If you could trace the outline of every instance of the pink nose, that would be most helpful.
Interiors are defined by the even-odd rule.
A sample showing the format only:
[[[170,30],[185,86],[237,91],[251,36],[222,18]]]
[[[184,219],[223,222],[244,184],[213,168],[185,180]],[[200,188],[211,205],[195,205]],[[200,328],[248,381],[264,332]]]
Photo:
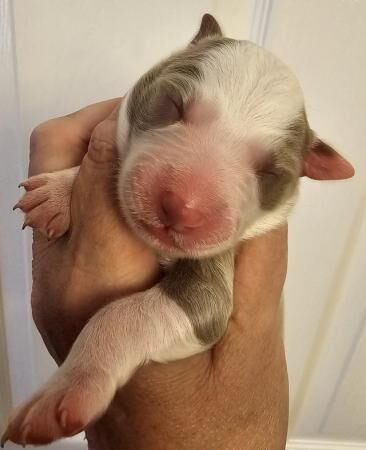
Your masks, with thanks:
[[[189,229],[197,228],[203,225],[204,219],[202,213],[198,210],[188,205],[183,199],[173,192],[164,192],[160,199],[160,204],[158,213],[161,223],[174,229],[179,232],[183,232]]]

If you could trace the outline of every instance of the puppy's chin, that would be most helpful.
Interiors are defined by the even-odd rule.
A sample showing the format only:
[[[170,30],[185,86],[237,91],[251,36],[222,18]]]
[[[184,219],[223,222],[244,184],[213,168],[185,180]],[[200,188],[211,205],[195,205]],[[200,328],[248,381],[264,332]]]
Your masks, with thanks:
[[[172,232],[163,227],[152,227],[146,226],[143,222],[134,220],[130,217],[126,217],[127,222],[136,235],[140,239],[162,256],[174,259],[177,258],[202,258],[215,255],[229,248],[234,246],[234,237],[228,237],[227,239],[208,244],[209,243],[197,243],[193,241],[187,241],[178,233]]]

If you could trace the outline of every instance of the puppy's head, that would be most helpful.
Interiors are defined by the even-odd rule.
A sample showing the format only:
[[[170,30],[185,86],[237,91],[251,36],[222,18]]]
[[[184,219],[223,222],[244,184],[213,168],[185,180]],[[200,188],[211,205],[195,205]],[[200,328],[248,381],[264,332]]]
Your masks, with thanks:
[[[270,52],[247,41],[237,41],[223,37],[219,26],[212,16],[204,15],[199,31],[187,48],[174,54],[153,68],[141,78],[124,99],[120,112],[117,141],[122,162],[118,187],[125,218],[138,235],[161,252],[171,256],[202,256],[215,253],[235,244],[241,238],[250,237],[273,228],[285,220],[295,200],[300,175],[307,175],[318,180],[347,178],[353,175],[353,168],[331,148],[316,137],[308,125],[301,88],[292,72]]]

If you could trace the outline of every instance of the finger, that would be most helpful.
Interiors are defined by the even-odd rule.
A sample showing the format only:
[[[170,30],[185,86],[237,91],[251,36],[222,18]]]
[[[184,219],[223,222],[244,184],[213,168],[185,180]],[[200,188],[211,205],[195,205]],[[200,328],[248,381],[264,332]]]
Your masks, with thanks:
[[[32,133],[30,140],[30,156],[28,174],[32,176],[64,169],[79,165],[86,151],[87,147],[83,141],[75,131],[77,127],[74,121],[70,120],[66,117],[49,120],[38,126]]]
[[[117,124],[116,111],[112,111],[114,112],[105,120],[96,126],[91,136],[88,148],[87,157],[85,163],[87,166],[91,166],[94,170],[99,169],[101,165],[110,164],[115,162],[117,158],[116,139],[116,132]]]
[[[119,107],[121,102],[121,98],[113,98],[115,99],[108,100],[94,104],[88,106],[69,115],[68,118],[75,119],[79,126],[79,132],[81,136],[88,145],[89,143],[90,137],[96,125],[98,124],[110,116],[114,116]]]
[[[117,158],[116,143],[117,111],[114,111],[108,118],[96,126],[91,136],[88,151],[82,162],[73,190],[71,201],[71,230],[68,241],[68,249],[72,255],[77,255],[77,266],[81,273],[91,274],[95,272],[99,274],[93,282],[95,286],[94,293],[96,297],[94,302],[90,300],[90,295],[85,297],[88,303],[88,311],[116,297],[116,293],[123,293],[132,292],[150,285],[158,272],[155,253],[143,243],[139,241],[124,223],[120,205],[116,194],[117,174]],[[77,304],[80,308],[80,294],[84,288],[82,283],[78,283]],[[84,286],[86,291],[90,292],[90,282]],[[127,272],[125,265],[120,261],[129,261]]]
[[[92,131],[96,125],[107,117],[116,107],[120,103],[120,99],[113,99],[86,107],[81,110],[63,117],[56,118],[43,123],[33,130],[30,140],[30,153],[29,174],[30,176],[45,172],[51,172],[75,166],[80,165],[89,145],[89,141]]]
[[[94,204],[98,204],[97,199],[103,199],[103,203],[108,207],[114,203],[110,200],[115,200],[116,196],[114,192],[116,173],[117,175],[117,154],[116,139],[117,121],[119,108],[119,104],[110,114],[108,118],[99,123],[94,129],[91,135],[86,156],[83,161],[79,174],[79,184],[83,185],[84,197],[85,193],[89,193],[89,197],[95,199]]]
[[[271,360],[275,353],[281,351],[281,324],[280,307],[282,291],[287,269],[287,224],[264,235],[244,242],[238,250],[236,261],[236,269],[234,283],[234,310],[224,337],[214,349],[213,354],[218,372],[229,377],[235,372],[239,377],[243,377],[243,371],[250,371],[259,365],[258,357],[266,364]]]
[[[236,341],[235,346],[239,348],[243,345],[241,341],[250,339],[251,333],[270,328],[279,318],[281,295],[287,269],[287,224],[262,236],[247,241],[242,244],[237,252],[234,285],[234,307],[233,312],[224,341]]]
[[[233,319],[240,324],[245,324],[249,321],[258,320],[262,314],[276,314],[279,307],[281,295],[287,271],[288,233],[287,224],[261,236],[244,242],[238,250],[236,261],[236,269],[234,283],[234,306]]]
[[[79,217],[79,221],[88,221],[98,212],[98,216],[110,218],[112,215],[118,217],[120,222],[120,217],[118,213],[115,190],[117,169],[116,131],[117,123],[117,116],[115,110],[109,117],[96,126],[91,136],[87,153],[82,163],[74,190],[74,202],[72,202],[73,214],[73,218]]]

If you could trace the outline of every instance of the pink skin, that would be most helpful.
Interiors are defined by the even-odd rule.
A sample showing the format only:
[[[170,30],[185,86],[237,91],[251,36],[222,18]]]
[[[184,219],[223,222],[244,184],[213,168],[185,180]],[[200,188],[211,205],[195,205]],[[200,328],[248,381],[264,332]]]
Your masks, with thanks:
[[[184,233],[202,226],[205,225],[205,219],[200,209],[195,207],[194,202],[191,202],[184,197],[179,195],[173,191],[163,191],[158,201],[159,206],[157,211],[160,222],[164,225],[170,227],[176,231]]]
[[[188,250],[210,248],[228,240],[234,232],[235,221],[233,212],[229,204],[223,200],[224,196],[220,191],[220,186],[213,182],[212,173],[206,173],[202,170],[177,170],[167,165],[162,167],[156,167],[156,170],[146,170],[143,162],[137,165],[128,176],[126,183],[126,191],[131,193],[131,198],[126,199],[127,209],[134,227],[144,230],[153,240],[158,240],[160,247],[169,250],[179,249]]]
[[[132,139],[127,151],[121,150],[123,166],[118,188],[124,214],[132,229],[141,232],[142,238],[151,245],[165,251],[184,250],[190,252],[194,250],[196,255],[217,249],[238,238],[243,226],[253,220],[253,213],[257,203],[257,181],[249,157],[250,149],[243,148],[243,143],[231,142],[226,133],[219,133],[217,123],[179,124],[163,131],[155,131]],[[247,212],[243,218],[242,211]]]

